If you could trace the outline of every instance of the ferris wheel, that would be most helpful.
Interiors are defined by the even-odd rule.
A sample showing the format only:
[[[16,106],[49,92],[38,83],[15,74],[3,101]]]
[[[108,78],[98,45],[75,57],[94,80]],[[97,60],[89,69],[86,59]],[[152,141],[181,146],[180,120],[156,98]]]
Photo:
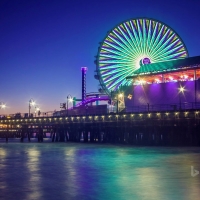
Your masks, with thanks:
[[[108,33],[103,41],[100,46],[98,51],[96,63],[97,71],[97,76],[100,82],[101,87],[106,93],[110,94],[111,91],[115,91],[122,85],[128,85],[132,84],[132,80],[126,80],[126,77],[134,75],[134,72],[138,69],[143,65],[159,62],[188,57],[188,52],[186,47],[182,40],[176,32],[171,28],[165,24],[159,21],[153,19],[143,18],[139,18],[135,19],[132,19],[119,24],[110,31]]]

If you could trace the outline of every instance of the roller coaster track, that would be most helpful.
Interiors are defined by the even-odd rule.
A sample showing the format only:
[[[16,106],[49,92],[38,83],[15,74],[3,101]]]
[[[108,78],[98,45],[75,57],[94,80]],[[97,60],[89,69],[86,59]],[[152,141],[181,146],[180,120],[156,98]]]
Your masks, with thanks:
[[[76,104],[75,108],[76,107],[84,106],[90,103],[92,103],[98,101],[105,101],[110,100],[110,97],[106,94],[97,93],[93,92],[95,93],[88,93],[87,92],[85,101],[81,102],[77,104]]]

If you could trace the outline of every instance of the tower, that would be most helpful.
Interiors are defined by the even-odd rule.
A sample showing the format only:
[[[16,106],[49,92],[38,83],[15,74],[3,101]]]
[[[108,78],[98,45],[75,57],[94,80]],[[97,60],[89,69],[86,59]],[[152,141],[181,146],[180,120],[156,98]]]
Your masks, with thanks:
[[[87,67],[81,67],[82,75],[82,102],[85,101],[86,97],[86,77]]]

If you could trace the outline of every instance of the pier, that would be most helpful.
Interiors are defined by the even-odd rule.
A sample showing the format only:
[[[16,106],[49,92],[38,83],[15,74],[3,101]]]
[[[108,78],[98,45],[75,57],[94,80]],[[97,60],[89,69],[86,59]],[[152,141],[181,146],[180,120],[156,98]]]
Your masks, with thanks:
[[[200,146],[200,103],[190,104],[182,104],[180,109],[179,104],[173,106],[169,105],[155,106],[149,105],[141,107],[136,107],[132,108],[132,113],[130,108],[126,108],[123,112],[117,113],[91,114],[89,113],[80,115],[48,116],[48,113],[43,114],[39,117],[25,117],[17,118],[6,116],[0,120],[0,135],[1,141],[9,142],[9,138],[18,138],[22,143],[25,139],[31,142],[32,138],[37,138],[38,142],[43,142],[44,138],[49,137],[52,142],[80,142],[103,143],[137,145],[174,146]]]

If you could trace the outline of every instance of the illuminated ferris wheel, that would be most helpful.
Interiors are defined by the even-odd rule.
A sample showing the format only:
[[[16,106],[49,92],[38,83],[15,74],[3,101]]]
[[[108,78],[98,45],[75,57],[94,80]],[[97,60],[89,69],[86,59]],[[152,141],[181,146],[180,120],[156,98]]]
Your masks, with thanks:
[[[109,94],[111,90],[112,92],[118,89],[121,85],[129,85],[133,82],[130,80],[126,80],[126,77],[134,75],[134,72],[142,66],[147,64],[166,61],[176,59],[188,57],[188,52],[182,40],[177,33],[168,26],[167,25],[153,19],[143,18],[139,18],[137,19],[132,19],[119,24],[115,27],[108,33],[103,41],[100,46],[98,51],[96,63],[97,67],[97,76],[100,82],[102,89]]]

